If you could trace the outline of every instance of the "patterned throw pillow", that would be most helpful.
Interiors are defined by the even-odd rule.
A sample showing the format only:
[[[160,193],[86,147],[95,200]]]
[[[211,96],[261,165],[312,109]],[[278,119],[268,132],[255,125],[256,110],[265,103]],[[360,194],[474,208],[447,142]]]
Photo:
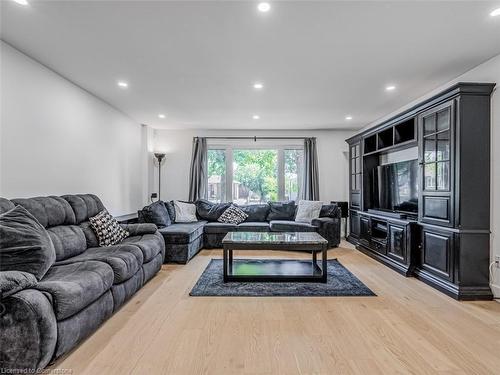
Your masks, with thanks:
[[[232,205],[226,209],[218,219],[218,221],[222,223],[239,224],[244,221],[248,218],[248,215],[238,207],[234,205]]]
[[[99,246],[109,246],[114,245],[121,242],[125,238],[129,236],[129,233],[121,227],[119,223],[105,210],[103,210],[93,217],[89,218],[90,223],[99,240]]]

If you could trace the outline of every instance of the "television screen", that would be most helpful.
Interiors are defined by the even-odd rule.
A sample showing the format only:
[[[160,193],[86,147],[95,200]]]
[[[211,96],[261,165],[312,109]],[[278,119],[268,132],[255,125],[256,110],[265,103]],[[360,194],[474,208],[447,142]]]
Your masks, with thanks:
[[[418,160],[411,160],[397,163],[379,166],[374,170],[375,174],[373,181],[374,183],[374,206],[379,209],[399,212],[418,213]]]

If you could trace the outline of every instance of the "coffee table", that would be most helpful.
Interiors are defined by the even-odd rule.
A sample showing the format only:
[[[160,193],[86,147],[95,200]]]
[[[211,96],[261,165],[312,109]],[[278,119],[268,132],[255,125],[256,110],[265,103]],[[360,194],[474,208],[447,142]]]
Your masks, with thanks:
[[[230,232],[223,238],[223,274],[224,282],[238,281],[245,282],[327,282],[327,257],[328,241],[315,232]],[[302,251],[312,253],[312,260],[300,260],[292,259],[284,260],[262,259],[233,259],[234,250],[267,250],[290,251]],[[321,266],[317,263],[317,255],[320,251],[322,255]]]

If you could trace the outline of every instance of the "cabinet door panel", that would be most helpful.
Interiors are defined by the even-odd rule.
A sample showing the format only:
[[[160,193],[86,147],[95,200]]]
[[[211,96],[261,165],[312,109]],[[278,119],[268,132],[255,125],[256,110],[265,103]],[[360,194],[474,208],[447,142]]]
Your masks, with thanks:
[[[393,258],[398,261],[402,262],[406,262],[407,257],[406,254],[406,247],[405,238],[406,240],[405,232],[405,228],[401,226],[397,226],[389,223],[389,228],[388,250],[387,255]]]
[[[367,246],[369,245],[370,241],[370,219],[365,217],[360,217],[360,242]]]
[[[360,227],[359,216],[356,211],[350,211],[350,234],[352,237],[359,238],[360,232]]]
[[[452,281],[453,275],[452,269],[453,259],[453,233],[449,232],[439,231],[432,229],[424,228],[422,232],[422,242],[421,267],[426,270],[448,280]]]

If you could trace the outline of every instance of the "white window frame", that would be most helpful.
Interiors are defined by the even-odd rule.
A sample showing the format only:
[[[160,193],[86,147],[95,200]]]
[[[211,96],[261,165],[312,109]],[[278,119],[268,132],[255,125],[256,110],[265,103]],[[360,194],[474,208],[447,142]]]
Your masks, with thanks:
[[[233,150],[276,150],[278,154],[277,156],[278,170],[278,200],[284,200],[285,192],[285,161],[284,154],[285,150],[304,150],[303,144],[281,144],[277,145],[267,144],[251,144],[217,143],[209,144],[207,148],[209,150],[225,150],[226,172],[226,176],[225,199],[228,203],[233,201]],[[302,175],[299,180],[299,194],[300,196],[301,184]]]

